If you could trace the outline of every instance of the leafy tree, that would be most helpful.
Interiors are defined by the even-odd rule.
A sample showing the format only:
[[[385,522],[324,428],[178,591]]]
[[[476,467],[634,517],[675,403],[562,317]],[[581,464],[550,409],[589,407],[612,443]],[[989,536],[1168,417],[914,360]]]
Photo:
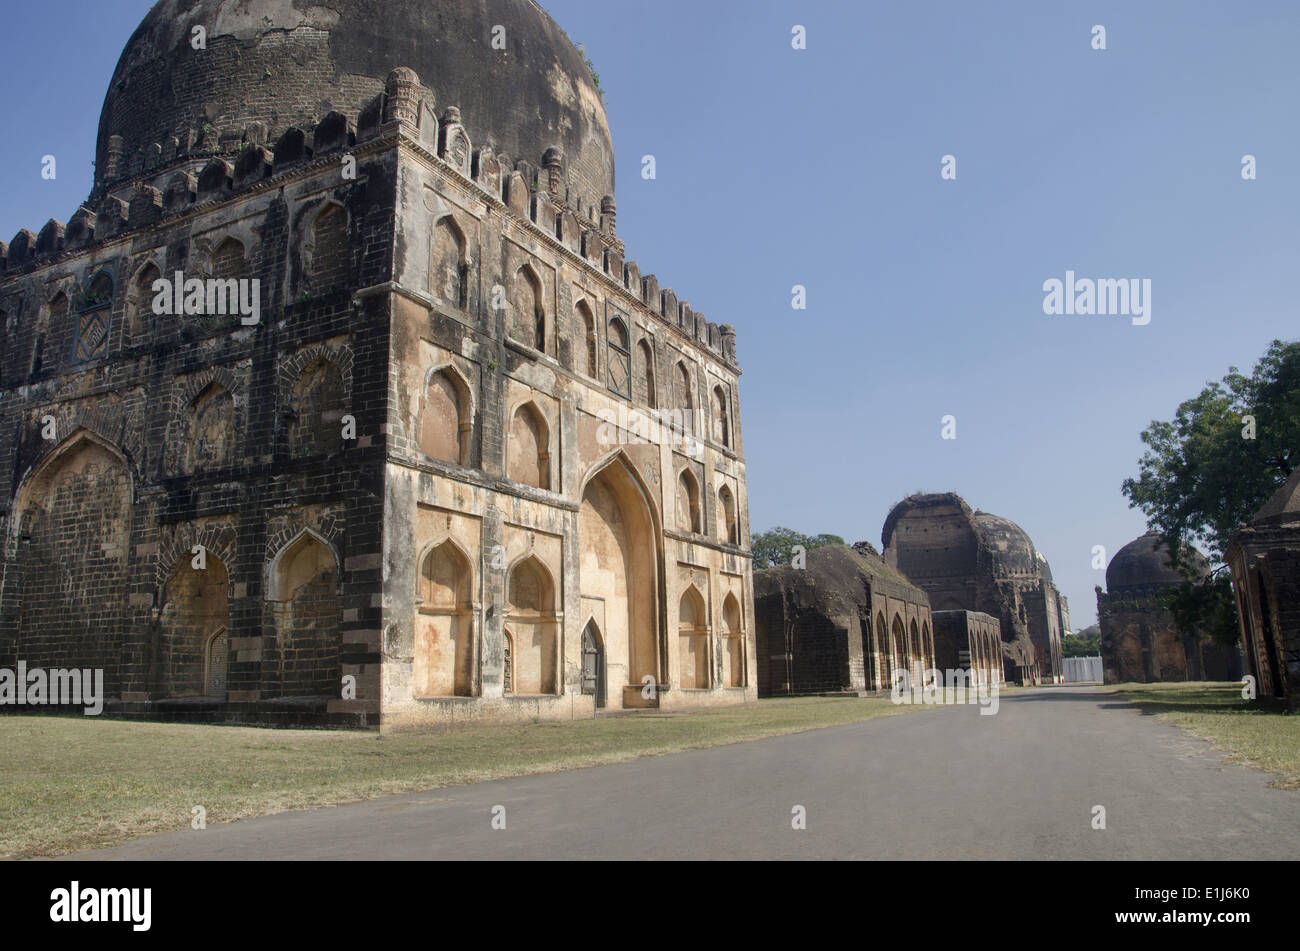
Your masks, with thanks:
[[[1100,655],[1100,633],[1089,636],[1081,636],[1077,635],[1062,638],[1062,652],[1064,658],[1081,657],[1094,657]]]
[[[1187,633],[1198,628],[1227,644],[1237,641],[1236,609],[1224,560],[1230,534],[1252,517],[1300,463],[1300,342],[1274,341],[1248,377],[1232,366],[1222,381],[1209,383],[1198,396],[1181,404],[1170,422],[1154,421],[1141,437],[1148,448],[1140,460],[1138,477],[1125,480],[1122,488],[1130,503],[1144,512],[1151,527],[1162,535],[1162,549],[1189,580],[1166,597],[1180,629]],[[1194,579],[1186,545],[1199,546],[1217,567],[1204,581]]]
[[[828,534],[821,534],[814,536],[805,535],[788,528],[779,526],[755,536],[752,541],[755,569],[760,570],[780,565],[788,566],[792,563],[794,546],[801,546],[807,551],[835,544],[842,545],[846,543],[839,536]]]

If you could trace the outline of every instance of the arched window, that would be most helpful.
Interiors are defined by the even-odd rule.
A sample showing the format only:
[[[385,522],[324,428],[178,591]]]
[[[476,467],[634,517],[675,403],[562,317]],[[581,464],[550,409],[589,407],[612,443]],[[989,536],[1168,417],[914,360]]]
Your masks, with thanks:
[[[327,294],[346,286],[350,270],[350,263],[347,212],[339,205],[330,203],[317,215],[312,225],[307,288],[312,295]]]
[[[608,358],[609,386],[611,390],[625,397],[631,397],[631,359],[629,334],[625,324],[619,318],[612,318],[608,325]]]
[[[508,437],[507,477],[514,481],[546,490],[551,488],[550,471],[549,428],[543,415],[534,403],[529,402],[522,405],[515,411]]]
[[[597,333],[595,320],[589,307],[585,301],[579,301],[576,308],[581,324],[581,329],[584,335],[585,363],[585,374],[594,379],[598,377],[597,352]]]
[[[161,279],[161,272],[155,263],[149,262],[139,269],[129,285],[126,309],[127,328],[129,333],[134,336],[144,335],[153,329],[153,301],[156,296],[153,290],[154,283]]]
[[[469,389],[460,376],[448,368],[443,368],[430,377],[422,402],[418,430],[419,449],[431,458],[459,465],[468,465],[470,438],[472,427],[472,413]]]
[[[419,699],[472,695],[473,635],[472,575],[468,560],[450,540],[427,553],[422,562],[419,577],[418,610],[413,668],[414,694]]]
[[[522,695],[548,695],[558,692],[556,672],[559,668],[557,652],[559,619],[556,614],[554,588],[549,573],[535,557],[529,557],[517,565],[511,572],[508,590],[509,605],[507,623],[514,636],[514,650],[512,656],[514,691]]]
[[[701,532],[701,525],[698,483],[689,469],[684,469],[679,476],[677,498],[677,523],[680,530],[690,532],[697,533]]]
[[[282,696],[337,696],[341,679],[341,623],[342,601],[338,591],[338,563],[332,550],[310,532],[304,532],[288,545],[274,561],[273,588],[268,603],[276,634],[276,648],[283,663],[264,665],[280,671]]]
[[[739,544],[735,502],[729,487],[724,484],[719,491],[719,508],[718,512],[719,524],[719,536],[722,541],[732,544]]]
[[[730,447],[730,430],[728,408],[726,396],[721,386],[716,386],[713,391],[713,433],[715,442],[725,447]]]
[[[430,290],[439,301],[447,306],[463,309],[467,307],[468,272],[465,236],[452,217],[446,216],[437,222],[434,229],[430,273]]]
[[[694,435],[694,407],[690,374],[684,364],[680,362],[675,366],[673,384],[674,390],[673,394],[675,405],[672,409],[673,414],[680,414],[681,420],[681,433],[690,435]]]
[[[679,611],[679,658],[680,684],[683,689],[705,689],[709,687],[708,632],[707,613],[703,597],[694,586],[689,586],[681,599]]]
[[[724,655],[724,683],[729,687],[745,687],[745,638],[742,614],[739,603],[733,593],[728,593],[723,606],[723,631],[726,647]]]
[[[291,459],[324,454],[339,450],[342,437],[341,421],[345,413],[345,395],[342,375],[332,362],[324,358],[319,358],[302,371],[294,383],[288,400],[288,434]]]
[[[639,376],[644,382],[644,396],[646,404],[653,409],[657,406],[656,385],[653,353],[647,340],[643,339],[638,343],[638,362]]]
[[[541,281],[530,266],[524,265],[517,270],[512,283],[510,303],[512,308],[510,333],[513,337],[540,352],[546,352],[546,317],[543,302],[543,289]]]

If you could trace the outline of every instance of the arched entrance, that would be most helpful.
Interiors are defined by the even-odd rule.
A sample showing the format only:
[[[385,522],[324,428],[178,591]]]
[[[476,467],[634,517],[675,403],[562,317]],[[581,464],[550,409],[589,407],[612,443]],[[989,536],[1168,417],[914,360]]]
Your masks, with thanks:
[[[581,691],[583,695],[594,696],[597,708],[604,708],[606,704],[606,692],[605,663],[603,641],[593,619],[585,626],[582,637],[582,682]]]
[[[664,613],[661,609],[660,553],[661,537],[649,495],[629,462],[619,453],[588,480],[579,515],[580,589],[584,605],[592,605],[592,616],[598,619],[611,706],[625,707],[658,706],[657,691],[644,691],[645,685],[663,683],[661,635]]]

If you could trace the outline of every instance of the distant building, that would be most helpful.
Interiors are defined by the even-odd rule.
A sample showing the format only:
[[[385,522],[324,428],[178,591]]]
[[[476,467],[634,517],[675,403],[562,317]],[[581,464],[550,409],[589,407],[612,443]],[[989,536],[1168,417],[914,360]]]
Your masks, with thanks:
[[[1287,699],[1291,709],[1300,709],[1300,472],[1299,468],[1249,523],[1232,535],[1227,556],[1237,599],[1247,670],[1255,677],[1259,693]]]
[[[1160,535],[1150,532],[1123,547],[1111,560],[1106,572],[1107,590],[1096,588],[1105,683],[1216,680],[1235,680],[1240,674],[1240,662],[1237,650],[1210,642],[1196,634],[1183,634],[1162,599],[1165,592],[1186,580],[1169,563],[1168,553],[1160,545]],[[1191,548],[1190,553],[1196,575],[1204,576],[1210,569],[1202,554]]]
[[[912,685],[924,684],[924,672],[934,668],[934,641],[928,596],[872,552],[835,545],[808,551],[805,568],[777,567],[754,573],[758,696],[890,690],[893,670],[908,670]]]

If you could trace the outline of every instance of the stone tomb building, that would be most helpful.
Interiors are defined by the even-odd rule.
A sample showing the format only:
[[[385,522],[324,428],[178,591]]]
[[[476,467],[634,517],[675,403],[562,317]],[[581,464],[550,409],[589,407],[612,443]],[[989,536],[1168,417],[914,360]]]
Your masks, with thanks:
[[[1058,683],[1063,681],[1062,632],[1069,629],[1068,602],[1054,584],[1046,559],[1039,553],[1023,529],[1006,519],[983,512],[974,512],[958,494],[946,493],[915,495],[897,504],[886,519],[882,534],[886,561],[927,592],[935,611],[963,611],[987,614],[999,621],[1004,679],[1025,684]]]
[[[73,216],[0,244],[0,666],[103,667],[111,709],[131,714],[401,727],[480,720],[591,716],[597,708],[738,704],[756,698],[751,559],[735,339],[626,258],[616,227],[613,147],[600,94],[579,51],[532,0],[393,0],[382,7],[356,0],[312,6],[257,0],[160,0],[124,51],[102,109],[93,193]],[[260,320],[158,314],[154,283],[176,276],[259,286]],[[496,25],[505,26],[506,51],[491,48]],[[206,28],[206,48],[192,46],[196,26]],[[690,438],[655,430],[662,418]]]
[[[971,683],[1002,685],[1004,676],[1002,660],[1000,625],[996,617],[983,613],[963,611],[938,611],[933,614],[936,668],[942,671],[953,670],[970,671]]]
[[[1258,693],[1286,699],[1291,709],[1300,709],[1300,470],[1295,471],[1249,524],[1232,534],[1227,558],[1238,603],[1247,672],[1255,676]]]
[[[759,696],[873,691],[891,689],[893,670],[908,670],[912,686],[924,685],[926,672],[934,668],[934,641],[928,596],[887,564],[870,546],[861,544],[852,548],[836,544],[807,552],[805,568],[782,566],[759,571],[754,575],[757,633]]]
[[[1128,544],[1114,555],[1106,569],[1107,590],[1096,589],[1105,683],[1219,680],[1238,679],[1241,667],[1234,649],[1211,643],[1198,635],[1183,635],[1163,600],[1164,593],[1184,582],[1183,576],[1172,565],[1157,533],[1150,532]],[[1210,569],[1203,555],[1192,549],[1188,552],[1198,577],[1204,577]]]

